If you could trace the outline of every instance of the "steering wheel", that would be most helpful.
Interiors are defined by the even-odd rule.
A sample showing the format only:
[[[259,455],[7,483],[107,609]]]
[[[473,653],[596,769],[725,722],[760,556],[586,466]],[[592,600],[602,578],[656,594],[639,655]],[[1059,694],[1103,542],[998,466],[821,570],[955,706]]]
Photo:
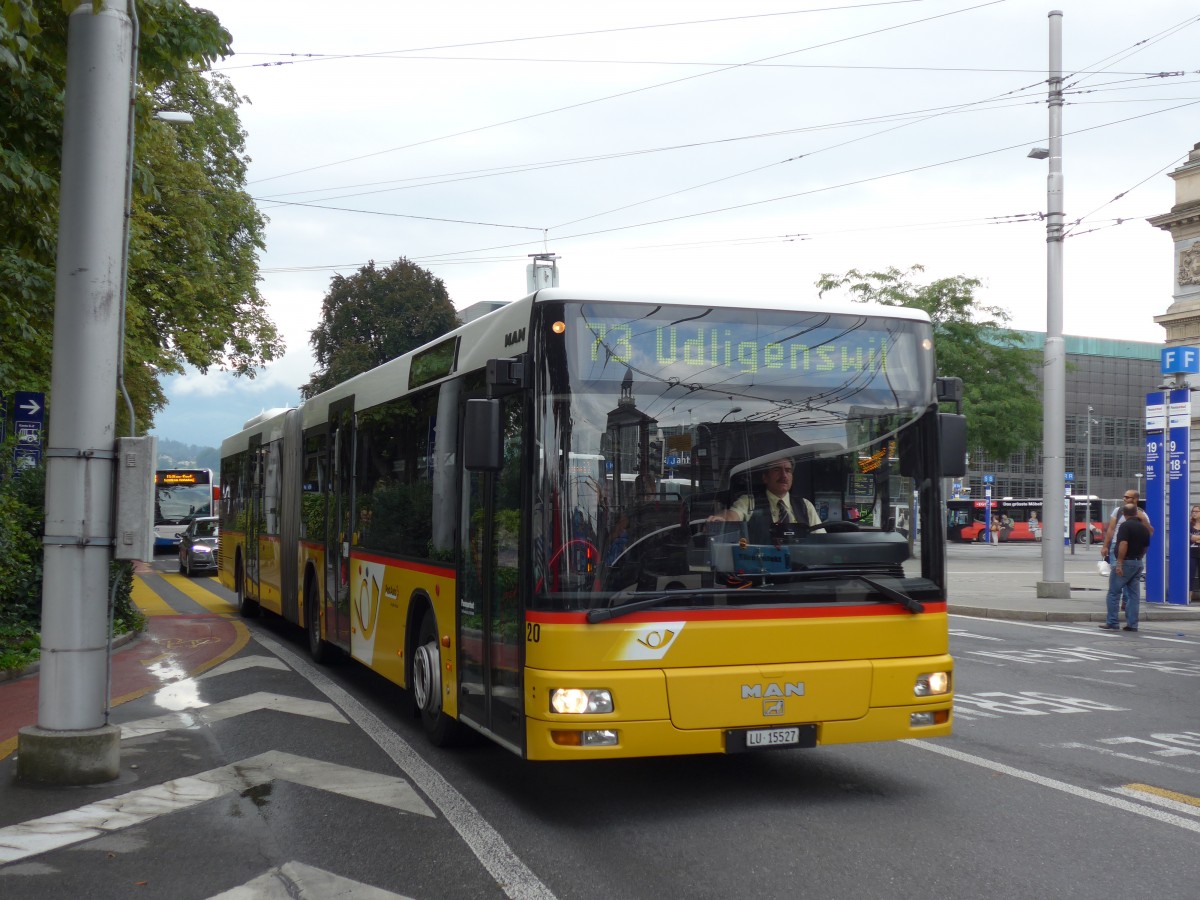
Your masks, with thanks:
[[[855,523],[845,520],[833,520],[835,521],[822,522],[815,525],[811,526],[810,531],[814,531],[823,530],[827,533],[852,532],[861,531],[860,526]]]

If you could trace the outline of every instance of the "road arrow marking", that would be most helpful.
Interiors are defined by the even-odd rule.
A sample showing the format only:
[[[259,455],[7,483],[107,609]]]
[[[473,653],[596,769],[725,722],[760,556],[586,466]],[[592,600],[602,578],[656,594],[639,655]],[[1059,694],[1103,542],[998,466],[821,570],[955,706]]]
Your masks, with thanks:
[[[197,680],[208,678],[219,675],[227,674],[249,668],[256,667],[272,668],[277,670],[290,671],[289,667],[276,657],[264,655],[253,655],[240,657],[224,663],[198,676]]]
[[[406,896],[397,894],[330,873],[324,870],[293,861],[275,868],[243,885],[213,896],[209,900],[303,900],[324,900],[335,897],[353,898],[357,900],[412,900]]]
[[[121,724],[121,739],[125,740],[171,730],[194,727],[261,710],[271,710],[312,717],[346,724],[346,718],[331,703],[264,692],[258,692],[214,704]]]
[[[431,818],[436,816],[406,780],[276,751],[270,751],[237,763],[141,789],[71,810],[0,829],[0,865],[44,853],[149,821],[161,815],[187,809],[231,793],[241,794],[279,779]]]

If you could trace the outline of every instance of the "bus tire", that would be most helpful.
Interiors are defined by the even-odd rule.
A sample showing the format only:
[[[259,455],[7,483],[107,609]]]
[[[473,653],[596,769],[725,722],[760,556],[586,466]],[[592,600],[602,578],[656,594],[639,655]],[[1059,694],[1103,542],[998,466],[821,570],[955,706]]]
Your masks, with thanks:
[[[311,575],[305,581],[304,605],[305,613],[305,626],[310,656],[317,664],[327,664],[332,661],[333,653],[333,647],[321,637],[320,628],[320,616],[318,591]]]
[[[246,595],[244,571],[240,557],[235,568],[235,585],[237,597],[237,605],[239,613],[243,618],[254,618],[258,616],[259,610],[259,604]]]
[[[465,727],[444,713],[442,699],[444,694],[441,676],[442,672],[436,620],[432,609],[426,609],[421,620],[416,645],[412,657],[409,681],[412,698],[428,738],[435,746],[446,747],[460,743]]]
[[[1087,529],[1080,529],[1076,532],[1074,540],[1076,544],[1083,545],[1087,543],[1088,539],[1088,534]]]

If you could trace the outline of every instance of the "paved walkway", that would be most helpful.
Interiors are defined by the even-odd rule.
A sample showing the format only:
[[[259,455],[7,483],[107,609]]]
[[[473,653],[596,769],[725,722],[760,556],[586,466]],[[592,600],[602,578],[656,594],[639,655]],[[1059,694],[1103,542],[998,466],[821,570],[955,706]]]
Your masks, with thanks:
[[[1098,574],[1099,547],[1077,547],[1074,556],[1064,547],[1064,579],[1070,587],[1070,599],[1037,598],[1037,585],[1043,578],[1042,548],[1040,544],[950,544],[948,552],[948,605],[952,613],[990,618],[1059,621],[1104,621],[1108,580]],[[1179,605],[1145,603],[1143,594],[1140,615],[1143,622],[1166,621],[1200,621],[1200,604]]]

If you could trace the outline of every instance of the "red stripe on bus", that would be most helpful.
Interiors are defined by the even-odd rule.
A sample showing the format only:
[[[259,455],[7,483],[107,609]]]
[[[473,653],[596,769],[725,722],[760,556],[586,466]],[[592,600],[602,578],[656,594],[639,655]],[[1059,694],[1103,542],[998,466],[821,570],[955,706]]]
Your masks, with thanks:
[[[351,551],[351,560],[361,560],[385,565],[390,567],[438,577],[454,578],[454,567],[441,567],[425,564],[398,560],[386,557]]]
[[[772,619],[837,618],[893,616],[904,610],[899,604],[873,605],[867,606],[844,607],[764,608],[733,610],[684,610],[664,609],[631,613],[609,621],[650,622],[660,622],[666,619],[688,621],[727,621]],[[562,612],[528,611],[525,618],[529,622],[544,624],[577,624],[586,622],[586,612]],[[926,613],[946,613],[946,601],[923,601]]]

